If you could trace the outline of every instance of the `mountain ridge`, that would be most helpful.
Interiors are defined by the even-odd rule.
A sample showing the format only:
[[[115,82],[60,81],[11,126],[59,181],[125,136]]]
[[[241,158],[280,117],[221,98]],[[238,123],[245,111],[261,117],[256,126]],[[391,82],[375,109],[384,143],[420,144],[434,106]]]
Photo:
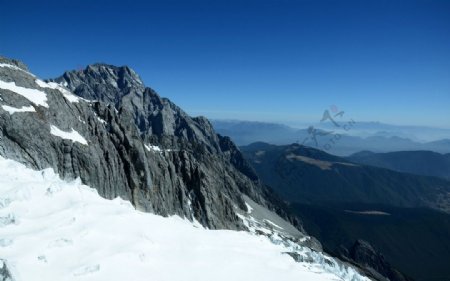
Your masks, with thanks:
[[[449,196],[450,182],[441,179],[407,174],[393,171],[386,169],[356,164],[344,158],[332,155],[317,149],[297,144],[279,146],[261,143],[257,143],[252,145],[240,147],[245,156],[255,169],[261,178],[284,197],[292,200],[296,198],[303,203],[321,201],[339,202],[348,203],[353,202],[379,204],[386,204],[401,207],[428,207],[443,211],[450,212],[450,200]]]
[[[396,171],[413,174],[427,176],[432,176],[450,180],[450,154],[443,154],[431,151],[422,150],[424,151],[402,151],[382,153],[376,153],[368,151],[363,151],[352,155],[346,158],[352,162],[390,169]]]
[[[242,221],[236,216],[235,208],[246,210],[243,193],[256,202],[276,211],[301,229],[299,220],[291,217],[284,211],[281,202],[268,195],[271,191],[259,182],[258,178],[247,165],[236,146],[226,138],[216,134],[208,120],[202,117],[192,118],[169,100],[162,98],[150,88],[145,87],[137,74],[127,66],[116,67],[105,64],[96,64],[79,71],[68,71],[58,78],[42,81],[28,71],[22,62],[0,57],[0,76],[4,82],[1,92],[0,123],[2,130],[0,136],[0,155],[13,159],[37,169],[52,168],[64,178],[72,179],[78,177],[98,190],[103,197],[111,199],[118,196],[131,201],[136,208],[167,216],[175,214],[195,220],[210,228],[243,229]],[[38,105],[20,92],[30,88],[44,98],[46,104]],[[87,146],[60,135],[65,136],[75,132],[86,139]],[[16,113],[21,108],[30,108],[30,112]],[[60,132],[59,137],[50,129],[51,125]]]
[[[339,156],[348,156],[362,150],[369,150],[377,152],[386,152],[404,150],[430,150],[442,153],[450,153],[450,140],[444,139],[422,143],[400,135],[390,134],[369,134],[366,136],[360,136],[355,132],[362,129],[357,128],[360,124],[357,121],[352,129],[353,133],[338,130],[326,124],[309,125],[317,130],[325,134],[316,137],[317,143],[311,140],[311,135],[308,129],[299,129],[276,123],[259,122],[251,121],[234,121],[212,120],[212,123],[216,130],[221,134],[229,136],[240,146],[248,145],[255,142],[262,141],[278,145],[287,145],[293,143],[298,143],[317,148]],[[448,131],[447,138],[450,136],[450,130],[442,129],[443,134]],[[334,136],[338,139],[333,141]],[[432,127],[427,129],[434,130]]]
[[[168,99],[160,97],[155,91],[144,85],[137,74],[126,66],[118,67],[102,64],[89,65],[84,70],[68,71],[59,77],[43,81],[28,71],[20,62],[0,57],[0,156],[17,161],[35,170],[51,169],[65,180],[80,178],[81,182],[95,188],[102,197],[108,199],[120,198],[130,201],[137,210],[165,216],[177,215],[212,229],[248,230],[267,237],[267,229],[262,227],[274,223],[271,227],[283,225],[274,235],[283,237],[283,243],[293,243],[294,247],[309,247],[314,253],[314,259],[323,260],[322,248],[319,242],[306,234],[298,217],[292,214],[283,200],[261,181],[253,168],[230,138],[216,133],[209,120],[203,117],[191,117]],[[353,272],[356,267],[341,261],[332,259],[331,265],[343,276],[355,275],[358,280],[362,276]],[[287,253],[298,263],[306,259],[293,253]],[[357,271],[367,273],[361,266]]]

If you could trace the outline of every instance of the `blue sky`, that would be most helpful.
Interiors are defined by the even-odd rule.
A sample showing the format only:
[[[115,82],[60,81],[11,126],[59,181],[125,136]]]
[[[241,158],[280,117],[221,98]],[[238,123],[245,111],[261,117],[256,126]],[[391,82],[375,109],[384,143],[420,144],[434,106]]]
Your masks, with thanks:
[[[361,1],[170,1],[23,1],[1,1],[2,15],[0,19],[0,54],[25,61],[33,72],[44,78],[59,76],[63,71],[79,68],[97,62],[131,66],[140,74],[146,84],[172,100],[192,115],[204,115],[208,117],[283,122],[289,124],[319,121],[324,110],[333,105],[346,111],[346,115],[358,121],[380,121],[386,123],[450,127],[450,1],[395,1],[391,0]]]

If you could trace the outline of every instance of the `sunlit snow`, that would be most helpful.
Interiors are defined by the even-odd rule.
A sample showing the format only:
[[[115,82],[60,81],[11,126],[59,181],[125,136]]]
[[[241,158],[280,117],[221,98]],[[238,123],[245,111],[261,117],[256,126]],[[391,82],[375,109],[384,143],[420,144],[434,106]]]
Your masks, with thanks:
[[[158,152],[162,152],[162,149],[159,147],[155,145],[150,145],[152,144],[148,145],[146,144],[144,145],[147,150],[150,151]]]
[[[253,210],[253,209],[246,201],[245,204],[247,209],[247,213],[250,214]]]
[[[160,281],[245,280],[271,281],[276,280],[313,280],[317,281],[332,280],[343,280],[335,275],[323,271],[320,266],[303,262],[297,263],[288,255],[282,253],[288,249],[281,244],[272,243],[269,238],[244,232],[220,230],[213,231],[193,226],[189,221],[176,217],[165,218],[151,214],[136,211],[129,202],[120,199],[108,200],[101,198],[95,190],[81,184],[79,180],[71,182],[63,182],[50,168],[43,171],[34,171],[14,161],[0,158],[0,256],[11,270],[14,278],[18,280],[46,281],[51,280],[140,281],[156,280]]]
[[[1,81],[0,79],[0,89],[3,89],[11,91],[24,97],[33,103],[37,105],[42,105],[40,106],[48,107],[47,100],[47,96],[45,92],[35,89],[27,88],[19,86],[16,85],[15,82],[9,82]]]
[[[35,81],[37,85],[41,87],[42,88],[46,88],[55,89],[62,93],[65,98],[70,102],[79,102],[79,100],[80,98],[76,96],[66,89],[60,85],[54,82],[49,82],[47,83],[39,79],[36,79]]]
[[[107,122],[101,118],[97,116],[97,120],[101,123],[103,124],[107,124]]]
[[[17,108],[5,105],[2,105],[2,107],[3,109],[11,114],[18,112],[35,112],[35,110],[33,106],[22,106],[21,108]]]
[[[86,145],[88,144],[86,139],[76,131],[72,128],[70,132],[66,132],[60,129],[53,125],[51,125],[50,128],[51,129],[50,132],[52,135],[57,136],[61,138],[70,140],[74,142],[78,142],[84,145]]]

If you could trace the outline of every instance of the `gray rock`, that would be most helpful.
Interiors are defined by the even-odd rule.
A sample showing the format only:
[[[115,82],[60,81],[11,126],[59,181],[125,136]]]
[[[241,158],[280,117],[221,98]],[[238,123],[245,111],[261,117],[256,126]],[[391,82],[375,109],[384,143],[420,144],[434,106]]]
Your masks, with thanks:
[[[2,259],[0,259],[0,281],[14,281],[14,280],[10,271],[7,265],[7,264],[6,260]]]
[[[52,168],[66,179],[81,178],[82,182],[98,190],[101,196],[111,199],[118,196],[131,202],[137,209],[163,215],[176,215],[197,220],[205,226],[211,228],[244,229],[235,212],[235,207],[245,210],[243,195],[293,221],[283,210],[282,204],[274,199],[267,187],[263,186],[236,146],[228,138],[216,135],[210,122],[204,117],[192,118],[169,100],[161,97],[153,90],[145,87],[138,75],[128,67],[117,67],[104,64],[91,65],[81,71],[68,72],[52,81],[58,82],[76,95],[83,98],[78,102],[69,102],[58,89],[41,88],[22,63],[1,57],[1,61],[21,68],[0,67],[0,81],[12,82],[21,87],[37,89],[46,93],[48,108],[36,105],[22,96],[8,90],[0,89],[0,155],[16,160],[35,169]],[[88,145],[55,136],[50,133],[51,124],[66,132],[75,130],[87,140]],[[11,114],[4,110],[3,105],[19,108],[23,106],[33,106],[36,112],[18,112]],[[156,145],[160,150],[150,148]]]
[[[16,67],[0,67],[0,81],[13,82],[18,86],[46,92],[48,108],[34,104],[26,98],[16,93],[0,88],[0,156],[16,160],[34,169],[52,168],[63,178],[69,180],[79,178],[86,184],[96,189],[101,196],[110,199],[120,197],[131,202],[137,209],[165,216],[176,215],[198,221],[204,226],[214,229],[245,229],[237,214],[248,212],[244,199],[253,203],[254,213],[262,222],[266,219],[282,226],[285,231],[294,236],[299,236],[303,231],[300,221],[286,212],[286,206],[268,187],[262,184],[253,169],[246,161],[239,150],[229,138],[216,134],[210,122],[204,117],[191,117],[169,100],[161,97],[152,89],[145,87],[138,75],[128,67],[119,67],[103,64],[94,64],[81,71],[66,72],[60,77],[50,80],[59,83],[81,99],[77,102],[71,102],[58,89],[42,88],[36,82],[35,78],[21,62],[0,57],[0,63],[10,64]],[[65,132],[76,131],[87,141],[87,145],[51,134],[51,125]],[[36,112],[23,112],[9,113],[3,106],[15,107],[32,106]],[[321,251],[320,243],[313,239],[307,245]],[[1,273],[10,278],[10,273],[6,267]],[[269,215],[265,208],[274,212],[280,217]],[[3,222],[13,223],[9,218]],[[299,257],[290,253],[294,259]],[[5,201],[0,206],[10,203]],[[291,225],[280,220],[287,220]],[[45,261],[45,257],[37,259]]]

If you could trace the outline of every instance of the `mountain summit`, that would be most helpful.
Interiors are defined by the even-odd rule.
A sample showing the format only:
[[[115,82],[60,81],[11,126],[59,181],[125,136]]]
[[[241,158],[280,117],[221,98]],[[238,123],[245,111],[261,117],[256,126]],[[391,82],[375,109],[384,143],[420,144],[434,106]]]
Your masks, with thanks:
[[[302,267],[314,265],[334,278],[349,280],[369,280],[357,269],[324,253],[319,242],[305,233],[297,218],[288,214],[284,203],[263,184],[230,138],[216,134],[210,122],[204,117],[191,117],[169,100],[161,97],[154,91],[144,85],[138,75],[130,68],[99,64],[92,65],[83,70],[67,72],[60,77],[43,81],[34,75],[20,62],[0,57],[0,161],[7,171],[0,188],[0,236],[11,237],[0,241],[8,249],[0,258],[0,278],[15,280],[14,268],[29,265],[27,256],[11,243],[23,243],[30,238],[16,235],[23,232],[22,228],[35,227],[27,215],[37,213],[47,214],[40,217],[39,228],[34,233],[40,242],[51,237],[39,230],[53,228],[51,245],[74,245],[74,253],[89,252],[86,246],[72,241],[94,241],[78,233],[63,231],[74,240],[57,236],[66,220],[78,221],[77,214],[97,205],[108,206],[108,213],[122,212],[118,206],[127,205],[121,200],[131,201],[130,218],[139,210],[162,216],[177,216],[189,220],[192,227],[213,229],[246,230],[246,235],[258,235],[273,245],[277,245],[277,255],[287,255]],[[51,264],[48,273],[56,274],[56,264],[46,260],[46,255],[39,255],[41,248],[30,248],[33,270],[42,270],[36,260]],[[92,265],[83,265],[74,275],[96,274],[106,276],[114,271],[102,272],[102,261]],[[56,213],[62,220],[55,226],[47,219],[54,205],[65,207]],[[102,211],[97,209],[100,213],[91,215],[97,219],[89,228],[108,237],[108,232],[97,227],[102,219]],[[146,228],[128,223],[130,229],[164,229],[167,225],[155,224],[151,223]],[[81,187],[81,183],[95,189],[102,198],[85,194],[87,186]],[[115,229],[120,240],[133,239],[131,234]],[[64,194],[65,202],[57,202],[53,193]],[[182,239],[172,233],[172,242],[181,243]],[[230,248],[235,249],[232,236],[224,235],[230,242]],[[148,267],[143,272],[146,277],[153,267]],[[114,203],[104,203],[104,199],[116,199]],[[75,214],[71,219],[59,212]],[[104,254],[108,244],[100,242]],[[203,236],[199,234],[192,237],[201,240]],[[78,196],[69,195],[78,189]],[[70,270],[77,261],[65,268]],[[23,180],[28,181],[30,186],[24,185]],[[216,243],[207,247],[221,246]],[[191,246],[183,244],[180,249]],[[17,171],[17,175],[11,175],[12,171]],[[74,184],[69,182],[79,178]]]
[[[0,155],[20,161],[35,169],[51,168],[67,179],[80,177],[83,182],[97,189],[102,196],[111,199],[118,196],[131,201],[136,208],[162,215],[178,215],[195,220],[210,228],[243,229],[242,221],[237,217],[238,210],[246,212],[245,196],[264,206],[277,211],[283,216],[288,218],[269,194],[268,189],[262,185],[239,151],[229,139],[216,134],[208,120],[202,117],[192,118],[170,101],[161,97],[152,89],[145,87],[138,75],[130,68],[99,64],[90,65],[85,70],[67,72],[61,77],[44,82],[33,75],[19,62],[2,58],[0,72],[2,91]],[[76,141],[75,135],[83,140]],[[21,110],[29,113],[18,114]]]

